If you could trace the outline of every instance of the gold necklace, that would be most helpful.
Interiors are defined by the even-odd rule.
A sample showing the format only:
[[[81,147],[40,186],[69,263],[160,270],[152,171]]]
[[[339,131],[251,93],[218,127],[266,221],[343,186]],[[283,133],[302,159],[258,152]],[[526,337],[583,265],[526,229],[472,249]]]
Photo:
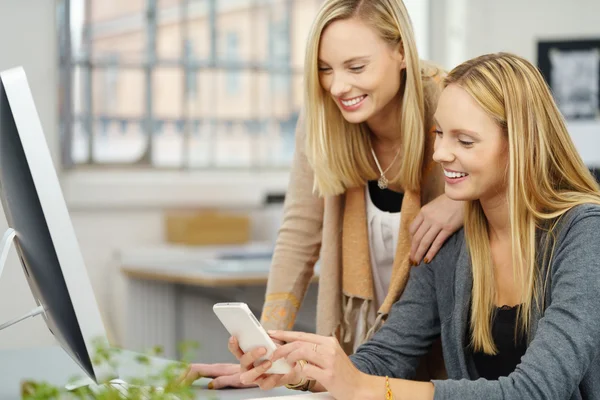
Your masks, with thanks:
[[[386,189],[388,186],[389,182],[385,175],[385,174],[391,167],[394,163],[398,157],[400,150],[398,150],[394,158],[387,168],[386,168],[384,172],[381,167],[376,155],[372,146],[371,147],[371,151],[372,155],[381,175],[379,179],[378,180],[378,187],[381,189]]]

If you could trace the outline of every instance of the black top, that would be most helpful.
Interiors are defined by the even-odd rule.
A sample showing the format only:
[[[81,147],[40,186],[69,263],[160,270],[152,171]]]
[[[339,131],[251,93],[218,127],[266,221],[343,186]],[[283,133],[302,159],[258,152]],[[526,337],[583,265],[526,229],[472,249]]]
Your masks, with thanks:
[[[490,380],[496,380],[502,376],[507,376],[515,370],[526,350],[527,344],[526,335],[519,335],[515,344],[515,328],[518,306],[512,307],[505,306],[497,308],[492,327],[492,336],[498,351],[497,355],[487,355],[482,352],[477,352],[473,353],[474,362],[480,377]]]
[[[376,180],[372,181],[368,181],[368,188],[371,199],[373,203],[379,210],[392,213],[397,213],[401,211],[401,208],[404,194],[399,192],[394,191],[389,189],[380,189]]]

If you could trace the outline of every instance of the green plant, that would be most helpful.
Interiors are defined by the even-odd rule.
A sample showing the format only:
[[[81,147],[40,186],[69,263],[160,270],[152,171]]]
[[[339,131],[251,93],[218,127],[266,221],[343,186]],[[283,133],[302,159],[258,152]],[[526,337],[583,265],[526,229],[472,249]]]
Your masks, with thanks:
[[[129,389],[126,397],[115,388],[109,384],[110,380],[116,377],[109,377],[100,381],[100,385],[92,387],[84,386],[70,391],[63,387],[57,387],[46,382],[26,381],[21,384],[22,399],[27,400],[118,400],[126,399],[131,400],[139,400],[148,398],[152,400],[191,400],[196,398],[193,389],[180,383],[181,378],[186,371],[194,353],[199,348],[197,343],[190,341],[179,344],[179,354],[183,354],[180,362],[171,363],[166,367],[157,371],[151,367],[151,358],[163,355],[163,350],[160,346],[156,346],[143,354],[139,355],[135,360],[140,370],[146,370],[143,376],[128,379]],[[105,340],[96,340],[94,344],[94,355],[91,362],[96,366],[108,366],[111,370],[116,371],[118,366],[118,356],[122,350],[115,348],[109,347]],[[151,382],[162,382],[160,388],[153,386]],[[82,377],[73,377],[69,383],[77,382]]]

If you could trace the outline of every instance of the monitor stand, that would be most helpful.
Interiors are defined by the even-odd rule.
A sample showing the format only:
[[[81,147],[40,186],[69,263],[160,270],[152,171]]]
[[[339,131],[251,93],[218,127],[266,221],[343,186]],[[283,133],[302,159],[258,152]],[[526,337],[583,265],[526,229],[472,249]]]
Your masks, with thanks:
[[[0,258],[0,278],[3,271],[6,263],[11,246],[16,239],[17,241],[17,233],[13,228],[8,228],[3,237],[0,245],[1,249]],[[40,305],[32,310],[31,311],[20,317],[13,319],[2,324],[0,324],[0,331],[11,326],[28,318],[36,316],[45,312],[44,305]]]
[[[10,249],[13,243],[19,239],[17,233],[13,228],[8,228],[4,235],[0,244],[0,278],[5,267]],[[90,377],[84,377],[65,386],[68,392],[84,386],[89,386],[92,391],[97,390],[102,387],[102,384],[96,384]],[[0,330],[7,328],[28,318],[36,316],[45,312],[44,305],[40,305],[22,316],[4,323],[0,325]],[[120,379],[113,379],[103,385],[109,385],[119,391],[126,398],[129,385]],[[137,360],[139,354],[131,352],[125,352],[119,357],[124,357],[121,361],[127,360],[130,362]],[[150,358],[153,362],[159,359]],[[166,359],[161,362],[170,362]],[[39,303],[36,298],[36,303]],[[160,388],[155,388],[159,390]]]

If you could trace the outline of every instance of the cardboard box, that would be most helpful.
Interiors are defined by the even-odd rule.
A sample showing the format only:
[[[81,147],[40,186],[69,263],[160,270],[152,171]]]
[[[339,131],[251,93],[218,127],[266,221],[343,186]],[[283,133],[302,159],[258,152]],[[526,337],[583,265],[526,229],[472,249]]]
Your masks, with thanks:
[[[193,245],[243,244],[249,242],[250,238],[250,219],[247,215],[213,211],[175,211],[173,212],[167,212],[165,216],[165,234],[167,242],[176,244]]]

